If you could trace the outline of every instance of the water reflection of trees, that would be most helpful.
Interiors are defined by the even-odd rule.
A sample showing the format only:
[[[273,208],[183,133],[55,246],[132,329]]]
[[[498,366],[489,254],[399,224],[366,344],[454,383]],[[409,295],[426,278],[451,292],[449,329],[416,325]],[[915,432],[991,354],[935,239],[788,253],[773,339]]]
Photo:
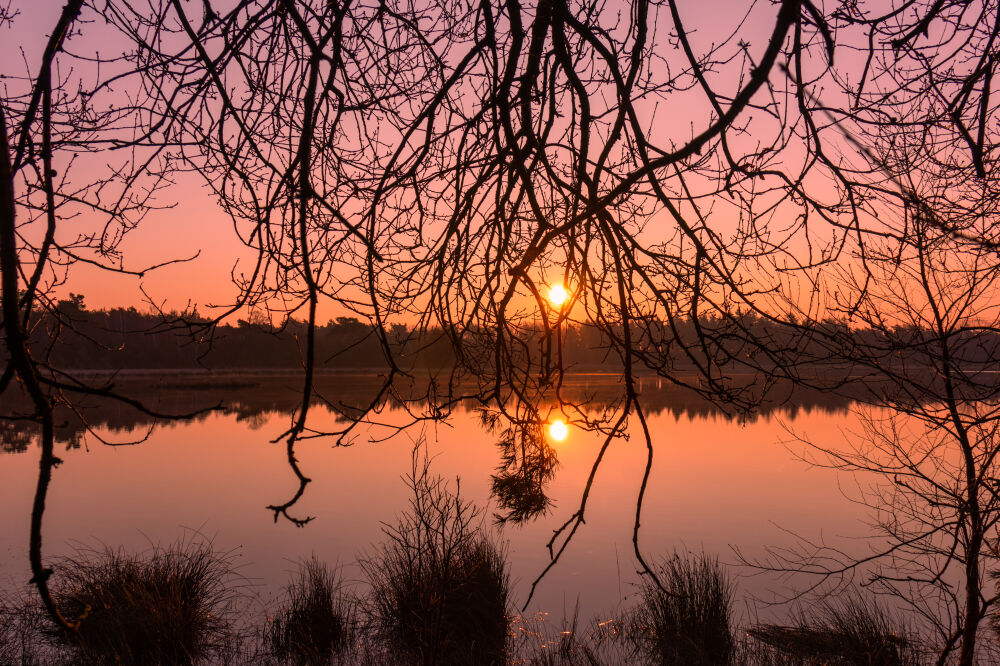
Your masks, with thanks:
[[[262,417],[293,415],[301,397],[295,374],[264,374],[242,373],[229,375],[179,374],[165,378],[139,375],[117,380],[117,386],[166,413],[199,413],[189,421],[200,422],[215,414],[233,418],[253,429],[262,425]],[[772,391],[751,419],[685,389],[663,383],[653,375],[640,380],[643,399],[650,416],[667,415],[679,419],[719,418],[730,421],[751,422],[777,413],[793,419],[801,412],[846,413],[852,404],[870,394],[870,386],[859,383],[832,392],[786,384],[785,391]],[[156,424],[176,422],[172,419],[165,420],[115,400],[97,396],[55,407],[56,439],[70,448],[77,448],[85,435],[94,430],[107,431],[126,440]],[[375,374],[319,374],[316,380],[317,392],[312,405],[326,409],[340,422],[347,423],[370,405],[381,389],[381,379]],[[564,384],[564,397],[592,411],[604,410],[620,403],[621,387],[604,374],[568,376]],[[405,386],[378,399],[375,410],[395,409],[420,414],[435,404],[427,399],[425,389]],[[3,420],[3,452],[25,452],[38,426],[26,420]],[[455,402],[453,409],[477,414],[483,405],[472,397]],[[497,439],[484,422],[483,441]],[[11,406],[16,408],[16,396],[12,396]]]

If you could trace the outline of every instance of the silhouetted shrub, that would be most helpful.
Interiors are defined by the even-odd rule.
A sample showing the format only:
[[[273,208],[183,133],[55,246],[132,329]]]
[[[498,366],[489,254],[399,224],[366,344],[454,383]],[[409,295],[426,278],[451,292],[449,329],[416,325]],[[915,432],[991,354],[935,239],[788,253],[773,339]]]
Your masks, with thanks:
[[[344,649],[352,632],[353,618],[353,608],[351,602],[343,593],[341,583],[336,574],[329,570],[326,565],[313,558],[302,563],[294,578],[287,588],[285,601],[276,612],[272,622],[268,625],[267,640],[275,657],[281,660],[309,666],[331,663],[332,657]]]
[[[813,663],[873,666],[908,666],[922,663],[917,644],[904,629],[902,620],[893,616],[868,596],[850,595],[819,604],[808,614],[803,614],[794,626],[762,625],[748,631],[756,639],[804,663]]]
[[[66,617],[79,619],[79,627],[75,633],[51,632],[57,641],[76,649],[85,663],[140,665],[191,664],[209,657],[227,644],[232,595],[226,584],[232,573],[229,559],[213,551],[207,544],[183,543],[166,548],[156,547],[146,554],[132,554],[110,549],[103,552],[81,551],[77,557],[63,559],[57,568],[59,575],[54,584],[55,597]]]
[[[473,504],[462,500],[458,488],[452,493],[443,479],[429,476],[428,463],[417,448],[414,454],[413,470],[407,481],[413,492],[409,511],[400,517],[397,525],[383,529],[387,538],[374,556],[363,560],[361,565],[372,587],[371,598],[373,627],[390,649],[401,653],[404,663],[445,664],[500,664],[506,662],[508,637],[509,578],[503,549],[497,545],[483,526],[482,511]]]
[[[663,587],[649,577],[643,580],[640,605],[633,611],[627,623],[628,636],[638,654],[656,663],[719,666],[731,663],[734,646],[731,627],[733,588],[723,573],[717,560],[703,555],[676,555],[653,568]]]

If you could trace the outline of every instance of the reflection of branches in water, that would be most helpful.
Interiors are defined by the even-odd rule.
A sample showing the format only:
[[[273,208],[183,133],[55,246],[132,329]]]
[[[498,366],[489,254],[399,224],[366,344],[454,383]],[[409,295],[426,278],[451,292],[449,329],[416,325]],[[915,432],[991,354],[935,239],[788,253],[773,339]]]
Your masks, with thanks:
[[[491,492],[503,513],[496,516],[498,523],[521,523],[545,514],[552,504],[545,491],[547,483],[553,478],[558,460],[555,450],[546,442],[540,422],[530,420],[520,423],[506,423],[496,411],[483,408],[480,412],[481,421],[485,429],[498,436],[497,444],[501,453],[501,461],[492,477]]]
[[[272,415],[291,415],[298,406],[302,394],[293,386],[294,375],[270,375],[206,376],[156,382],[150,378],[136,377],[118,379],[118,389],[136,397],[146,404],[155,404],[162,415],[189,415],[188,420],[201,421],[213,414],[232,416],[252,429],[261,427],[266,417]],[[75,398],[72,410],[62,404],[54,408],[55,438],[61,442],[77,442],[84,433],[98,429],[123,437],[162,421],[153,414],[99,395]],[[316,378],[317,392],[313,405],[319,406],[337,422],[349,425],[368,407],[378,394],[382,381],[374,375],[338,375],[320,375]],[[607,410],[620,406],[621,386],[605,376],[567,374],[561,391],[575,424],[586,429],[594,429],[608,417]],[[694,393],[659,383],[654,376],[640,381],[644,413],[651,417],[666,415],[679,419],[719,418],[738,421],[745,417],[729,412]],[[817,410],[843,414],[854,401],[864,401],[870,394],[870,387],[856,385],[833,393],[800,388],[783,393],[777,389],[756,415],[759,419],[778,412],[793,418],[799,413]],[[404,386],[385,394],[374,407],[367,423],[376,423],[380,413],[408,409],[416,415],[443,417],[446,413],[423,413],[435,403],[420,394],[425,392]],[[5,443],[36,430],[31,420],[4,420]],[[452,407],[461,411],[479,411],[483,405],[474,399],[459,399]],[[24,403],[25,397],[9,393],[11,410]],[[350,434],[343,443],[350,443]]]
[[[622,411],[620,416],[607,433],[595,459],[582,491],[579,507],[563,524],[558,527],[546,545],[549,551],[550,561],[533,581],[522,610],[526,609],[538,585],[548,572],[556,565],[568,546],[576,532],[584,522],[584,518],[590,494],[596,474],[610,445],[615,439],[624,435],[629,409],[632,405],[630,400]]]
[[[553,410],[571,418],[577,428],[602,433],[605,441],[590,473],[579,507],[549,542],[552,559],[545,571],[553,567],[584,520],[589,492],[605,452],[625,431],[630,413],[639,418],[648,455],[643,478],[643,493],[651,469],[652,441],[647,417],[665,414],[677,418],[739,418],[694,393],[645,378],[634,384],[642,391],[643,407],[634,399],[623,407],[621,386],[602,375],[568,375],[564,377],[559,391],[564,403],[547,408],[509,402],[506,417],[473,398],[455,400],[454,409],[477,413],[486,433],[496,437],[501,459],[492,478],[492,491],[500,510],[496,518],[503,522],[523,522],[544,514],[551,504],[546,487],[553,478],[559,458],[543,433],[543,424]],[[297,376],[265,376],[241,375],[168,380],[158,386],[132,377],[130,392],[173,412],[197,410],[201,405],[221,403],[218,414],[231,416],[253,428],[263,428],[269,415],[296,415],[301,395],[294,385]],[[443,418],[445,414],[435,410],[441,403],[427,397],[433,390],[405,384],[392,391],[383,391],[384,378],[371,375],[318,375],[314,403],[347,428],[356,429],[362,422],[372,427],[363,436],[379,439],[377,418],[384,413],[387,421],[417,418]],[[158,421],[147,413],[122,407],[121,403],[90,398],[86,404],[58,410],[59,438],[79,438],[87,429],[103,428],[125,437],[142,428],[148,434]],[[853,396],[844,391],[837,393],[812,392],[800,389],[762,408],[761,415],[779,411],[794,417],[800,409],[844,412],[854,400],[864,396],[867,389],[858,385]],[[637,553],[642,502],[638,500],[632,542]],[[269,507],[277,515],[288,509],[306,488],[301,482],[292,502]],[[449,389],[454,397],[463,395],[461,386]],[[310,519],[288,516],[297,524],[306,524]],[[608,426],[609,419],[617,413],[618,419]],[[361,412],[370,416],[359,422]],[[390,434],[401,426],[391,425]],[[207,419],[206,412],[194,418]]]
[[[448,389],[454,397],[449,411],[441,411],[442,401],[429,397],[438,389],[427,389],[408,381],[389,391],[383,390],[385,378],[369,374],[357,375],[317,375],[313,403],[342,426],[340,445],[349,445],[356,436],[378,441],[391,437],[414,419],[443,419],[452,409],[478,413],[485,432],[495,437],[501,458],[492,479],[492,490],[501,511],[496,517],[503,521],[522,522],[544,514],[551,504],[545,489],[554,476],[559,457],[543,434],[543,426],[552,408],[527,408],[510,402],[507,412],[519,415],[517,421],[501,415],[498,410],[484,407],[480,400],[461,396],[475,391],[457,386]],[[271,416],[296,415],[302,394],[295,386],[297,375],[237,375],[179,377],[156,383],[145,377],[120,378],[118,387],[146,404],[156,404],[163,413],[190,415],[190,421],[202,421],[212,414],[234,417],[253,431],[263,428]],[[151,413],[101,396],[87,396],[72,404],[61,404],[54,407],[55,437],[72,448],[91,435],[104,444],[142,443],[163,420]],[[556,408],[579,429],[614,435],[618,431],[606,425],[610,417],[621,409],[621,386],[602,375],[565,375],[559,392],[564,403]],[[721,418],[728,420],[741,419],[695,393],[660,383],[653,377],[635,382],[642,390],[643,416],[671,415],[676,419]],[[853,400],[864,397],[865,388],[858,386],[852,395],[847,391],[829,393],[799,389],[761,408],[760,417],[777,411],[793,417],[801,410],[845,411]],[[5,452],[24,452],[38,432],[32,421],[5,421]],[[307,482],[298,484],[297,499],[304,491]],[[307,428],[298,438],[315,436]],[[291,506],[271,505],[279,513]],[[309,519],[295,518],[304,525]]]

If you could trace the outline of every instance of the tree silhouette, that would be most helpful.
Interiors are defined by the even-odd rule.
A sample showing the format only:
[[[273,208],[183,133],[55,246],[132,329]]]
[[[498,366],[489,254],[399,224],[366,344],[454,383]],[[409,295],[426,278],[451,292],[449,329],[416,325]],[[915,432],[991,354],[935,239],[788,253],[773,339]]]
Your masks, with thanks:
[[[505,451],[497,488],[527,487],[533,500],[520,510],[545,507],[542,489],[552,458],[540,433],[553,408],[577,425],[606,435],[578,505],[549,545],[554,565],[581,524],[604,452],[633,425],[648,450],[632,530],[635,555],[648,574],[639,545],[642,503],[655,449],[637,376],[646,372],[698,393],[733,413],[750,413],[784,381],[811,388],[843,388],[851,367],[862,367],[902,391],[909,384],[878,366],[859,329],[877,346],[893,339],[895,320],[880,310],[893,261],[933,237],[945,256],[984,257],[997,248],[993,74],[1000,20],[995,2],[842,3],[828,9],[806,0],[753,5],[730,34],[683,2],[632,0],[626,10],[597,1],[437,3],[238,0],[230,4],[75,0],[66,5],[35,72],[8,84],[0,105],[13,137],[4,145],[2,255],[6,362],[0,395],[17,381],[32,397],[32,417],[51,425],[52,406],[76,393],[110,392],[54,367],[31,322],[45,320],[52,342],[69,335],[76,323],[62,292],[76,263],[97,263],[112,271],[139,273],[119,251],[121,239],[181,173],[202,177],[254,261],[232,275],[239,296],[209,317],[160,311],[161,326],[211,344],[233,316],[267,321],[277,340],[290,333],[303,375],[301,402],[282,437],[298,486],[290,500],[272,506],[275,516],[308,523],[291,510],[310,482],[294,453],[303,436],[349,437],[392,394],[416,421],[443,418],[463,400],[479,403]],[[386,368],[379,392],[334,432],[313,431],[308,410],[317,398],[316,372],[323,364],[320,313],[328,310],[348,318],[341,351],[363,344]],[[601,361],[618,368],[622,399],[598,418],[562,389],[581,345],[600,349]],[[116,37],[97,57],[68,48],[98,14]],[[44,597],[39,518],[54,457],[47,434],[31,560]],[[74,171],[74,156],[123,155],[124,166]],[[68,242],[62,232],[67,219],[86,210],[89,228]],[[571,296],[558,307],[546,301],[548,287],[563,283]],[[927,341],[914,339],[901,356],[920,358]],[[994,266],[983,263],[974,281],[990,285]],[[399,381],[422,386],[403,395]],[[829,373],[831,357],[845,370]]]

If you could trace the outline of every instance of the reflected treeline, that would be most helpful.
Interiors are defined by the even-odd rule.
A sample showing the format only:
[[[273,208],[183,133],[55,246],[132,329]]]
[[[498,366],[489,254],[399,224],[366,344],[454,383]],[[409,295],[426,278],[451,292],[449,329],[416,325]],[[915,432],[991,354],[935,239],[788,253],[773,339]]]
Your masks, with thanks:
[[[256,430],[270,414],[292,415],[301,405],[300,376],[289,372],[253,372],[237,373],[179,372],[167,375],[142,373],[115,376],[114,387],[163,413],[189,413],[205,410],[194,419],[200,420],[215,412],[228,415]],[[78,398],[72,405],[56,404],[56,438],[70,447],[78,447],[87,428],[111,431],[117,441],[134,439],[159,422],[154,416],[119,401],[96,396]],[[836,413],[846,411],[852,402],[871,396],[871,387],[852,382],[833,392],[787,384],[769,390],[754,418],[765,417],[778,410],[792,419],[800,410]],[[367,408],[382,386],[382,378],[374,373],[330,373],[317,375],[313,406],[326,407],[344,422]],[[729,420],[748,418],[732,412],[694,392],[651,375],[637,380],[648,415],[668,414],[678,418],[720,417]],[[560,393],[565,401],[596,411],[612,408],[622,400],[622,386],[612,374],[567,374]],[[403,383],[379,402],[378,408],[407,408],[411,413],[432,405],[427,397],[427,381]],[[23,452],[29,447],[36,425],[28,420],[0,420],[3,452]],[[474,411],[483,406],[472,397],[456,404],[456,410]],[[7,404],[15,411],[20,400],[27,404],[25,396],[13,394]],[[752,386],[752,376],[742,377],[744,385]]]

